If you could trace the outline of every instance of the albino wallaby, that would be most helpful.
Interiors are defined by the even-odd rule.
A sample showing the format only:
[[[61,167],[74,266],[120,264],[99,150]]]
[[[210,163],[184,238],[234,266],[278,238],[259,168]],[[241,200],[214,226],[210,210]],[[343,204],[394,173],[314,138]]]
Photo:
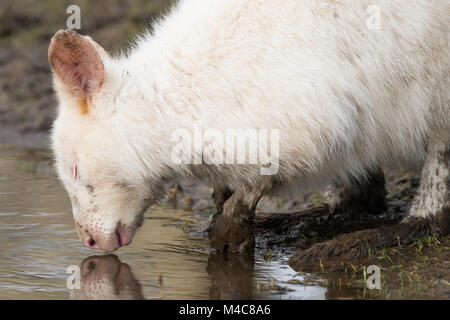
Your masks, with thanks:
[[[59,99],[59,113],[53,131],[53,145],[59,175],[70,197],[80,238],[87,247],[111,251],[130,243],[136,230],[142,223],[145,210],[164,196],[163,182],[181,176],[193,176],[211,181],[216,187],[214,194],[218,211],[209,230],[211,246],[220,251],[241,252],[254,248],[252,215],[261,196],[289,186],[301,190],[333,184],[351,191],[356,183],[359,192],[380,195],[384,193],[369,188],[383,188],[381,167],[423,167],[421,183],[409,215],[397,225],[342,235],[298,253],[291,259],[291,266],[297,269],[305,262],[333,257],[348,258],[364,255],[377,247],[410,241],[419,236],[448,234],[450,227],[450,101],[449,2],[440,0],[397,1],[385,0],[338,1],[324,0],[182,0],[169,14],[155,25],[154,32],[138,38],[134,47],[120,57],[112,57],[90,38],[69,30],[56,32],[49,47],[49,59],[54,75],[54,86]],[[173,160],[173,133],[180,129],[193,133],[197,125],[224,133],[229,129],[277,130],[277,170],[270,174],[261,174],[261,166],[254,163],[224,164],[215,159],[205,159],[204,150],[195,149],[193,155],[200,163],[180,163]],[[376,5],[380,13],[379,28],[367,28],[367,7]]]

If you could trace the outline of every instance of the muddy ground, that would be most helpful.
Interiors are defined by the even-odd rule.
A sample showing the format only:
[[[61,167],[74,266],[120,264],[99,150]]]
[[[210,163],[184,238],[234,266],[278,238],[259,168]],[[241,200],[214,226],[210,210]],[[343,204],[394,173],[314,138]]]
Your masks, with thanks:
[[[38,148],[48,148],[48,133],[55,115],[56,103],[51,86],[51,76],[47,58],[47,50],[51,37],[58,29],[65,28],[66,9],[69,4],[78,4],[82,12],[82,33],[90,35],[110,52],[116,52],[131,42],[133,34],[145,29],[155,17],[168,8],[170,0],[88,1],[27,0],[21,1],[3,0],[0,6],[0,144]],[[365,260],[328,267],[318,265],[315,271],[327,284],[332,299],[334,290],[347,290],[360,292],[360,298],[450,298],[450,237],[442,239],[421,239],[409,246],[384,249]],[[409,203],[418,184],[418,174],[401,172],[386,172],[386,181],[388,192],[388,209],[379,218],[363,215],[357,219],[350,219],[344,215],[330,215],[322,194],[310,194],[304,197],[281,201],[276,199],[263,198],[258,205],[257,223],[258,229],[257,242],[259,250],[265,250],[269,261],[273,255],[305,249],[313,243],[331,238],[337,234],[396,222],[407,212]],[[180,181],[171,185],[167,197],[168,204],[196,212],[207,218],[214,214],[210,197],[212,190],[210,186],[194,181]],[[382,290],[366,290],[360,278],[369,264],[381,265],[383,272]],[[202,224],[193,228],[192,232],[203,233],[208,223],[206,218]]]
[[[168,9],[171,0],[154,0],[150,1],[140,0],[79,1],[73,0],[68,1],[52,0],[2,0],[0,6],[0,144],[18,145],[32,147],[48,147],[48,131],[55,116],[56,103],[51,84],[51,76],[47,56],[48,45],[53,34],[60,29],[66,29],[66,20],[69,16],[66,12],[68,5],[77,4],[81,10],[81,28],[80,33],[90,35],[111,53],[118,52],[131,43],[134,35],[152,24],[150,23]]]
[[[317,283],[328,287],[327,299],[337,298],[342,299],[347,292],[349,299],[359,298],[364,299],[450,299],[450,236],[439,239],[432,237],[418,239],[412,243],[391,248],[385,247],[375,252],[366,258],[353,261],[339,261],[325,262],[309,266],[299,272],[300,277],[305,271],[309,275],[304,277],[312,285],[311,272],[317,276]],[[380,216],[373,216],[362,213],[357,217],[344,214],[330,214],[323,194],[313,193],[294,199],[286,200],[264,197],[258,205],[256,217],[257,233],[256,237],[257,249],[263,253],[267,261],[275,259],[277,255],[288,256],[297,251],[305,249],[315,243],[333,238],[339,234],[396,223],[408,213],[410,201],[413,197],[419,181],[418,175],[413,173],[385,171],[387,194],[387,208]],[[191,226],[189,231],[207,236],[205,231],[215,210],[211,200],[212,188],[200,182],[185,180],[171,185],[167,193],[166,204],[186,210],[192,210],[204,218],[199,225]],[[366,288],[367,268],[370,264],[381,267],[381,290],[370,290]],[[292,279],[291,284],[308,285],[302,281]],[[239,261],[238,265],[245,269],[245,263]]]

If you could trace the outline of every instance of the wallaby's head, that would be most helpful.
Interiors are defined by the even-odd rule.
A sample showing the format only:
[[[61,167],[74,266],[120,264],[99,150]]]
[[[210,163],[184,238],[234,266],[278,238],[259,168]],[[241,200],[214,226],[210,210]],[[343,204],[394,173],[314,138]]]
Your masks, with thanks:
[[[49,49],[49,59],[53,72],[54,86],[59,102],[58,117],[54,124],[52,139],[58,174],[66,189],[71,200],[75,221],[80,238],[85,245],[91,248],[112,251],[131,242],[136,230],[142,223],[145,210],[153,203],[155,195],[146,177],[134,162],[140,160],[123,129],[124,121],[116,110],[115,97],[120,93],[120,78],[114,70],[114,63],[102,47],[90,39],[71,30],[61,30],[53,36]]]

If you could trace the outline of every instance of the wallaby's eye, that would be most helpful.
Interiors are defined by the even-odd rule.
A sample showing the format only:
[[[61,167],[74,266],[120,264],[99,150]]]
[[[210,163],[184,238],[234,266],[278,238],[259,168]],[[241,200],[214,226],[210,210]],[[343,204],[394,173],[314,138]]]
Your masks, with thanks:
[[[71,175],[73,179],[78,180],[79,176],[78,163],[78,159],[76,159],[74,164],[71,168]]]

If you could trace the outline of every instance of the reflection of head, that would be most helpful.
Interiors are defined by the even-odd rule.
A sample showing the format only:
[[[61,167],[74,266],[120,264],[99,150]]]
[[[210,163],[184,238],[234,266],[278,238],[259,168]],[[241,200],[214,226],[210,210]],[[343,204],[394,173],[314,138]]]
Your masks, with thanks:
[[[117,256],[111,254],[103,256],[91,256],[85,259],[81,265],[81,288],[72,290],[71,295],[71,299],[95,299],[100,300],[105,299],[118,300],[144,299],[141,286],[133,275],[129,266],[119,260]]]

